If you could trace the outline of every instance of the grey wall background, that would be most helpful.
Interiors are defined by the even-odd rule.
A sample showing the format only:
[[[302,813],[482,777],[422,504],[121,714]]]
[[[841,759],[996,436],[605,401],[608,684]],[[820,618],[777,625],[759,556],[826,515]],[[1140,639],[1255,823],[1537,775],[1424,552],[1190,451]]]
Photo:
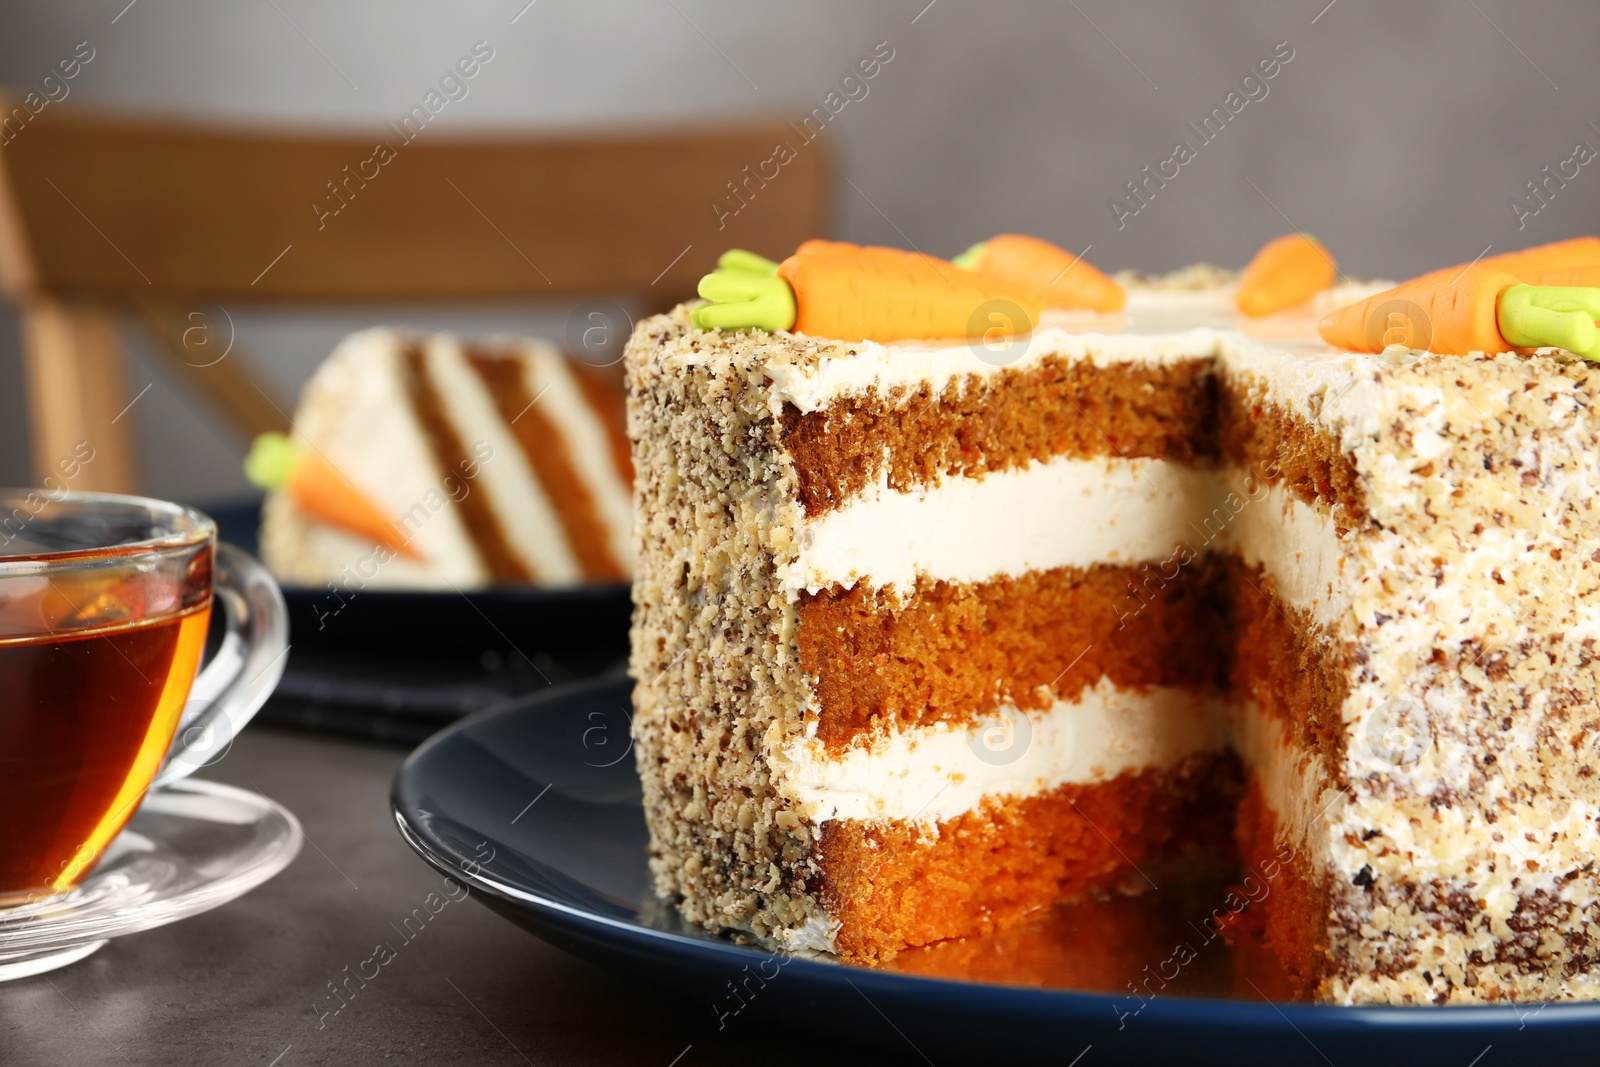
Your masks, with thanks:
[[[1239,266],[1264,239],[1295,228],[1318,234],[1353,275],[1405,276],[1444,263],[1599,229],[1600,160],[1585,167],[1521,227],[1506,202],[1583,142],[1600,149],[1599,4],[1486,0],[1161,3],[923,0],[781,4],[702,0],[396,2],[285,0],[7,0],[0,10],[0,85],[32,87],[83,39],[97,51],[58,108],[109,107],[247,122],[369,129],[407,109],[474,40],[491,42],[496,58],[435,126],[448,132],[680,123],[725,115],[772,114],[799,119],[881,40],[894,47],[894,60],[828,128],[842,163],[833,235],[951,255],[995,231],[1022,230],[1060,241],[1105,268],[1171,269],[1199,259]],[[509,329],[562,335],[562,307],[475,308],[399,307],[235,314],[240,336],[268,377],[292,393],[343,333],[381,320],[470,331]],[[201,501],[247,489],[237,469],[243,449],[152,363],[133,334],[132,388],[155,383],[136,409],[149,491]],[[0,310],[0,483],[29,480],[15,316]],[[1213,141],[1203,146],[1190,130],[1281,40],[1294,57]],[[1107,202],[1184,139],[1197,157],[1120,228]]]

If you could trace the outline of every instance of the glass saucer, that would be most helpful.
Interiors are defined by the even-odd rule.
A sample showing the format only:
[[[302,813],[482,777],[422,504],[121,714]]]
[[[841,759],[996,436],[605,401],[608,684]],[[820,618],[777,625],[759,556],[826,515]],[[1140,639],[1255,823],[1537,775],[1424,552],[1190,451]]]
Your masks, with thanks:
[[[161,926],[210,909],[238,897],[280,872],[298,854],[303,838],[298,821],[287,809],[256,793],[208,781],[185,778],[150,793],[82,886],[62,898],[0,914],[0,981],[25,977],[74,963],[103,946],[109,938]]]

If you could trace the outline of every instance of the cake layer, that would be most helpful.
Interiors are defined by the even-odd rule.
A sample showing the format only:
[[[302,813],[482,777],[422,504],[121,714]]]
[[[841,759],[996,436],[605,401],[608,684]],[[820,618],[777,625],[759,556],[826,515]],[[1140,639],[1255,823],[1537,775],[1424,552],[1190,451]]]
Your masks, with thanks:
[[[1251,471],[1271,485],[1288,485],[1301,501],[1319,503],[1329,510],[1341,534],[1357,529],[1367,522],[1367,510],[1358,472],[1350,455],[1330,433],[1290,414],[1283,406],[1273,400],[1268,383],[1251,375],[1234,372],[1225,388],[1219,390],[1219,451],[1225,463],[1234,468]]]
[[[940,721],[963,723],[1005,702],[1038,709],[1104,677],[1120,685],[1206,684],[1219,680],[1231,638],[1212,560],[1220,553],[1247,563],[1231,580],[1256,600],[1268,574],[1275,599],[1333,635],[1346,625],[1349,601],[1341,573],[1349,550],[1322,504],[1307,504],[1286,482],[1272,485],[1251,473],[1218,474],[1159,460],[1056,460],[1022,470],[948,481],[936,489],[903,494],[889,490],[806,522],[790,581],[843,575],[854,581],[799,593],[797,640],[803,666],[815,680],[809,711],[817,738],[832,749],[899,726]],[[1271,626],[1246,604],[1244,618],[1258,629]]]
[[[1270,864],[1275,872],[1268,894],[1254,906],[1264,913],[1266,942],[1288,977],[1288,995],[1297,1000],[1313,996],[1326,970],[1330,900],[1325,878],[1326,864],[1316,862],[1308,852],[1283,834],[1281,817],[1266,800],[1261,781],[1246,770],[1244,794],[1238,808],[1234,836],[1242,866],[1257,871]]]
[[[949,476],[1011,470],[1060,457],[1164,458],[1191,461],[1212,455],[1215,406],[1209,359],[1195,357],[1100,364],[1089,358],[1068,359],[1053,354],[1017,367],[940,382],[936,376],[895,385],[875,384],[862,395],[841,396],[827,407],[804,412],[792,406],[785,410],[783,441],[796,463],[800,501],[811,516],[846,505],[876,483],[901,492],[936,483]],[[919,363],[915,353],[899,353],[896,364]],[[962,348],[962,362],[988,366]]]
[[[905,948],[979,933],[1093,889],[1144,883],[1153,865],[1165,856],[1226,852],[1233,797],[1237,795],[1237,764],[1226,754],[1206,753],[1168,769],[1126,773],[1092,784],[1068,784],[1019,800],[995,799],[952,819],[930,825],[909,821],[834,821],[823,825],[820,835],[821,896],[832,921],[832,949],[849,959],[879,961]]]
[[[1346,731],[1342,710],[1349,693],[1349,649],[1333,637],[1303,608],[1286,602],[1278,595],[1279,583],[1270,571],[1224,556],[1222,587],[1226,594],[1232,644],[1227,690],[1230,700],[1252,706],[1284,726],[1290,743],[1305,751],[1319,754],[1330,768],[1342,767],[1346,748]]]
[[[1224,621],[1211,594],[1213,564],[1201,558],[1179,567],[1176,560],[1136,566],[1103,563],[1038,571],[976,583],[921,580],[903,598],[897,590],[831,587],[799,598],[797,639],[803,669],[815,679],[811,703],[816,741],[836,752],[858,738],[936,721],[964,725],[1006,703],[1028,711],[1042,710],[1104,680],[1121,687],[1183,686],[1204,690],[1219,680],[1226,645]]]
[[[1119,688],[1105,679],[1039,712],[1028,713],[1005,704],[986,717],[962,726],[942,722],[895,731],[870,744],[834,753],[816,739],[800,739],[773,756],[784,791],[795,803],[795,810],[813,824],[836,820],[890,820],[925,823],[947,820],[973,810],[991,798],[1027,798],[1067,784],[1084,785],[1107,780],[1125,772],[1170,768],[1201,753],[1219,750],[1225,745],[1225,720],[1212,700],[1193,689],[1176,687]]]

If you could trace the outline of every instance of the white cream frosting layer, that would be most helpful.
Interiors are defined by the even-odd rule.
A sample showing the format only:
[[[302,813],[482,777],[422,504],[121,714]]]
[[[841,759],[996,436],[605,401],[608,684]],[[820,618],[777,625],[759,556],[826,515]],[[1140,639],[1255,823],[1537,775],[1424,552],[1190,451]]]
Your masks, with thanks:
[[[1283,603],[1308,611],[1316,621],[1332,628],[1350,610],[1351,596],[1342,576],[1349,554],[1340,539],[1328,507],[1308,504],[1279,485],[1270,486],[1252,476],[1234,477],[1222,504],[1231,512],[1234,502],[1240,505],[1224,536],[1224,544],[1238,553],[1245,563],[1262,567],[1273,579],[1274,591]]]
[[[787,575],[788,588],[814,590],[835,583],[849,588],[863,578],[875,587],[898,586],[909,590],[918,576],[971,583],[1036,570],[1110,562],[1130,563],[1169,556],[1179,542],[1193,543],[1204,519],[1219,497],[1217,481],[1211,473],[1160,459],[1058,458],[980,477],[949,477],[938,485],[901,492],[879,483],[844,505],[807,521],[801,531],[799,554]]]
[[[1185,545],[1191,554],[1227,547],[1272,576],[1279,598],[1332,626],[1350,607],[1340,576],[1347,554],[1327,507],[1309,504],[1243,471],[1225,475],[1161,459],[1059,458],[977,478],[952,476],[939,484],[902,492],[879,483],[839,508],[809,519],[801,528],[799,552],[785,580],[792,592],[867,581],[872,587],[910,591],[919,577],[972,583],[1059,567],[1087,567],[1098,563],[1165,564],[1162,573],[1186,562],[1176,546]]]
[[[1194,754],[1220,749],[1226,740],[1225,718],[1214,703],[1185,689],[1160,687],[1123,691],[1104,678],[1069,701],[1059,701],[1043,712],[1024,713],[1007,704],[977,723],[953,726],[944,722],[914,727],[831,757],[816,739],[800,740],[774,753],[776,779],[798,805],[802,815],[815,824],[834,819],[895,819],[927,824],[954,818],[975,808],[987,797],[1025,798],[1063,785],[1103,782],[1130,770],[1171,767]]]
[[[1341,792],[1331,784],[1325,761],[1316,753],[1303,751],[1288,735],[1283,723],[1250,702],[1230,708],[1228,713],[1231,747],[1237,752],[1248,774],[1253,774],[1266,806],[1276,815],[1280,833],[1296,850],[1314,860],[1325,859],[1314,846],[1325,837],[1317,831],[1318,823],[1339,805]]]
[[[1283,723],[1250,702],[1235,706],[1179,688],[1121,689],[1104,677],[1094,686],[1043,711],[1023,712],[1008,704],[973,723],[953,726],[943,722],[910,728],[833,756],[815,739],[793,743],[774,755],[780,785],[798,805],[800,814],[815,825],[830,820],[892,820],[931,824],[956,818],[992,798],[1025,799],[1064,785],[1100,784],[1128,772],[1171,768],[1194,755],[1232,747],[1255,780],[1269,809],[1277,816],[1281,835],[1303,853],[1322,840],[1315,827],[1341,803],[1321,755],[1304,751],[1289,737]]]

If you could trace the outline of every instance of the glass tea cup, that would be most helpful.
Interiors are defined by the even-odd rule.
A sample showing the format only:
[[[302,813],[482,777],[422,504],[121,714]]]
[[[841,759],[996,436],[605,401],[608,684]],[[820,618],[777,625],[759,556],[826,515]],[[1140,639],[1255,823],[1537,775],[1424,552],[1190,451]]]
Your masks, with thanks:
[[[109,494],[0,490],[0,914],[55,900],[82,882],[152,786],[181,778],[225,751],[224,745],[266,701],[282,673],[287,634],[285,604],[276,583],[260,564],[233,546],[217,543],[215,523],[197,511],[173,503]],[[222,602],[227,635],[212,663],[199,673],[214,601]]]

